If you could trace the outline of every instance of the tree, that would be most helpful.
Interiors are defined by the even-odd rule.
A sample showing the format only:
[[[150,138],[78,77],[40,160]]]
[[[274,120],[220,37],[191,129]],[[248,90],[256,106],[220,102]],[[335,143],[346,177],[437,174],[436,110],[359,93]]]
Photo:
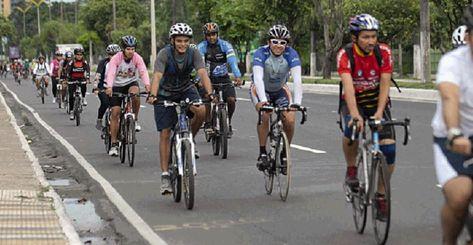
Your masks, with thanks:
[[[432,0],[431,9],[431,39],[432,47],[440,49],[444,53],[452,48],[451,41],[451,36],[453,32],[458,26],[462,24],[462,15],[464,8],[470,4],[471,0]]]
[[[16,33],[15,28],[12,22],[3,16],[0,16],[0,37],[3,36],[4,36],[12,40],[16,39]]]

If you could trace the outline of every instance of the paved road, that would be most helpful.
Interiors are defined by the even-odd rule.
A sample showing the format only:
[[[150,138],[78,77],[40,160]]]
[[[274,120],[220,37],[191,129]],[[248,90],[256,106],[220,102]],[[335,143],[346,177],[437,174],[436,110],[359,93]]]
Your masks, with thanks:
[[[202,157],[198,161],[198,175],[196,179],[196,198],[194,210],[188,212],[182,203],[176,204],[168,197],[163,197],[159,194],[160,172],[158,165],[157,136],[151,107],[147,104],[141,111],[142,132],[138,134],[137,159],[133,169],[120,164],[118,159],[105,155],[98,132],[94,127],[98,102],[93,95],[88,95],[89,105],[83,114],[81,127],[76,127],[62,110],[56,109],[49,97],[47,104],[42,105],[35,95],[32,83],[24,81],[20,87],[9,80],[5,83],[17,94],[21,100],[34,108],[43,119],[75,147],[118,191],[142,218],[169,244],[375,244],[370,219],[364,235],[359,235],[354,231],[351,208],[346,204],[342,186],[345,170],[344,160],[341,151],[341,135],[336,123],[337,96],[330,95],[304,94],[304,105],[310,107],[309,122],[297,128],[294,144],[325,151],[325,155],[293,149],[292,156],[294,164],[293,183],[287,202],[282,202],[277,195],[269,196],[265,194],[263,176],[256,169],[255,164],[258,148],[255,129],[256,115],[244,89],[238,91],[239,101],[234,123],[235,135],[230,141],[229,160],[222,160],[211,155],[211,147],[200,134],[196,141]],[[435,108],[435,104],[394,101],[394,116],[398,118],[412,117],[412,140],[408,148],[398,144],[397,169],[392,179],[393,194],[392,227],[389,240],[390,244],[430,244],[440,242],[439,208],[443,199],[437,185],[432,161],[430,121]]]

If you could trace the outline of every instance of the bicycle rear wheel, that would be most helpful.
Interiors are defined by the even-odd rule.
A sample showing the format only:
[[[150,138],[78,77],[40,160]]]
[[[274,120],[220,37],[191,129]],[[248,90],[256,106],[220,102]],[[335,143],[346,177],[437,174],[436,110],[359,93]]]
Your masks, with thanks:
[[[119,142],[120,142],[119,146],[120,162],[123,163],[125,162],[126,148],[126,143],[127,145],[126,138],[127,133],[126,131],[127,129],[125,125],[124,119],[122,116],[120,119],[120,124],[118,136],[119,136]]]
[[[275,157],[276,167],[276,173],[278,182],[278,186],[280,197],[282,201],[286,201],[289,192],[291,180],[291,174],[292,162],[290,154],[290,147],[288,139],[285,133],[281,131],[281,136],[277,145],[276,146],[276,153]],[[285,161],[282,160],[285,155]]]
[[[170,160],[169,164],[170,168],[169,167],[171,178],[171,184],[173,192],[173,198],[176,203],[180,202],[182,193],[182,178],[179,174],[177,164],[177,158],[175,144],[173,143],[172,142],[170,156]]]
[[[391,210],[390,190],[390,186],[389,175],[385,158],[380,152],[377,157],[373,157],[372,168],[372,177],[371,181],[373,190],[371,198],[372,202],[372,217],[375,236],[376,240],[378,244],[385,244],[387,240],[389,234]],[[385,213],[381,219],[379,214],[381,211],[376,199],[375,193],[379,191],[378,189],[379,185],[384,185],[385,193]]]
[[[359,185],[356,192],[351,191],[348,186],[346,187],[350,193],[351,201],[353,212],[353,217],[355,225],[356,230],[359,234],[363,233],[366,226],[367,215],[368,199],[368,181],[365,177],[364,171],[365,172],[363,161],[363,154],[360,148],[358,153],[356,162],[357,166],[357,174],[359,182]]]
[[[228,134],[229,130],[228,125],[228,117],[227,112],[225,109],[221,109],[219,115],[219,120],[220,126],[219,124],[220,131],[219,138],[220,136],[221,155],[222,159],[226,159],[228,154]]]
[[[135,153],[135,144],[136,140],[135,129],[135,121],[132,116],[128,116],[126,120],[127,130],[127,135],[126,133],[127,141],[126,139],[127,145],[127,150],[128,162],[130,167],[133,167],[134,163]]]
[[[191,147],[191,143],[187,141],[184,141],[182,146],[182,150],[184,169],[183,178],[184,196],[186,207],[186,208],[190,210],[193,208],[194,202],[194,173],[193,169],[192,162],[193,153]]]
[[[273,189],[274,179],[275,172],[274,161],[275,152],[273,148],[271,148],[271,139],[272,141],[271,133],[269,133],[266,140],[267,144],[267,150],[269,146],[269,150],[270,149],[267,155],[268,160],[270,164],[269,168],[263,171],[265,182],[265,188],[267,195],[271,195]]]

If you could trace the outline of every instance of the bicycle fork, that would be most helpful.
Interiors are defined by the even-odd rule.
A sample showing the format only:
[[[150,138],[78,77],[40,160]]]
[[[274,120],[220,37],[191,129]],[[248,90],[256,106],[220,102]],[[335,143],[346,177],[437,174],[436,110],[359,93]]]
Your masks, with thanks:
[[[194,153],[195,147],[192,139],[192,135],[191,134],[189,138],[181,138],[181,136],[180,135],[176,135],[176,151],[178,152],[177,156],[178,172],[180,176],[183,176],[184,173],[183,168],[184,165],[181,152],[182,148],[182,145],[183,141],[189,141],[189,142],[191,146],[191,157],[192,155],[191,161],[194,175],[196,175],[197,174],[195,158]]]

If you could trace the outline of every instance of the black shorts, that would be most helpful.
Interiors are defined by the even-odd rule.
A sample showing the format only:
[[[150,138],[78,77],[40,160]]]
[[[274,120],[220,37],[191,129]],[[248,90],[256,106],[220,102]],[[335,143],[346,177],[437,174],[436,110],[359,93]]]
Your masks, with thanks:
[[[348,126],[348,123],[351,119],[346,102],[342,101],[341,109],[341,113],[343,121],[344,127],[344,136],[348,138],[350,138],[352,134],[351,127]],[[395,140],[395,131],[394,126],[390,125],[392,126],[384,126],[379,134],[379,140],[387,139],[391,139]],[[370,109],[364,109],[358,108],[360,113],[363,117],[363,118],[367,119],[374,115],[376,112],[376,108]],[[387,106],[383,114],[383,119],[386,120],[391,120],[391,115],[390,110]]]
[[[131,87],[135,86],[139,88],[139,85],[137,81],[136,81],[121,87],[113,87],[112,90],[114,92],[122,93],[124,94],[128,94]],[[113,107],[117,106],[120,107],[124,98],[122,97],[112,96],[110,99],[110,106]]]
[[[228,84],[228,85],[220,87],[214,87],[214,91],[217,95],[220,88],[222,91],[223,100],[226,101],[228,97],[235,97],[236,99],[236,92],[235,88],[232,83],[232,82],[229,77],[220,77],[222,78],[216,77],[212,77],[211,80],[212,85],[215,84]]]
[[[160,131],[164,129],[172,128],[177,122],[177,115],[176,111],[174,107],[165,107],[161,105],[154,105],[154,114],[156,126],[157,130]],[[180,93],[173,93],[169,96],[158,95],[158,101],[162,101],[166,100],[168,101],[179,102],[188,98],[191,101],[197,101],[201,99],[197,90],[196,86],[192,86],[184,91]]]

